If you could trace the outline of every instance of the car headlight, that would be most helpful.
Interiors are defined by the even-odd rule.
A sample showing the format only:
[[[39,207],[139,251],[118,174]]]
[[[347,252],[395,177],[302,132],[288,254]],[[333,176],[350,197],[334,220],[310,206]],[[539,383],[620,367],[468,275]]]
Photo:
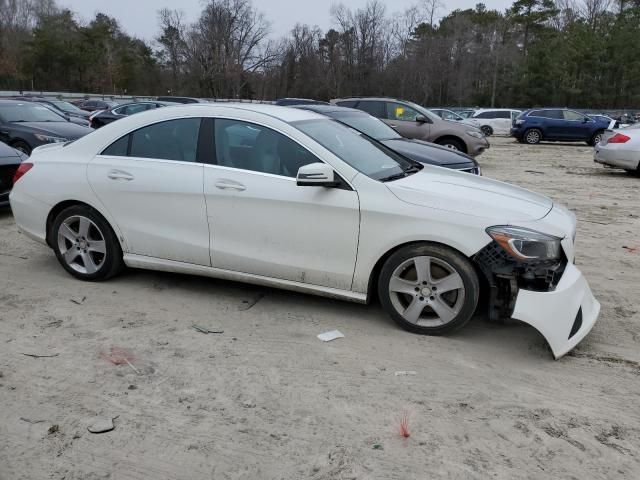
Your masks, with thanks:
[[[484,138],[484,136],[481,132],[477,131],[467,131],[466,133],[471,136],[475,138],[479,138],[480,139]]]
[[[522,261],[539,260],[550,260],[559,259],[561,255],[561,238],[556,237],[532,230],[520,227],[500,226],[489,227],[486,231],[505,251],[515,258]]]
[[[40,141],[47,143],[63,143],[69,141],[67,138],[60,137],[50,136],[39,134],[35,134],[34,136]]]

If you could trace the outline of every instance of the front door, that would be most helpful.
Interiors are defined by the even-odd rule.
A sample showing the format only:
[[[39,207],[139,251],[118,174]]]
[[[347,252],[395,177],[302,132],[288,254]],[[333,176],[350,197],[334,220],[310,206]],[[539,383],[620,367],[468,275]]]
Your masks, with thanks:
[[[398,131],[403,136],[407,138],[429,141],[431,132],[430,123],[426,122],[418,122],[417,117],[425,117],[414,109],[406,105],[394,102],[385,102],[386,106],[386,118],[385,122]]]
[[[237,120],[215,119],[215,141],[216,163],[204,166],[204,188],[211,235],[211,251],[212,265],[216,268],[346,290],[350,291],[356,259],[359,230],[359,203],[357,193],[349,188],[304,187],[297,186],[295,177],[300,166],[321,161],[304,148],[286,136],[264,126]]]
[[[187,118],[158,123],[140,129],[119,139],[89,163],[88,176],[91,185],[103,205],[115,220],[125,239],[129,252],[140,255],[201,265],[210,266],[209,243],[209,234],[203,190],[203,165],[197,161],[197,149],[201,118]]]

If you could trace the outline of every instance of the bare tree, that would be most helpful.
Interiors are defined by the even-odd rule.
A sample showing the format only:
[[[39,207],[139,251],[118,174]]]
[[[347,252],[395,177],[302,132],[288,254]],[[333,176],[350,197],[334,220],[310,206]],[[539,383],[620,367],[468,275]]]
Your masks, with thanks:
[[[174,94],[178,89],[178,80],[181,67],[184,61],[185,43],[184,37],[185,33],[184,12],[179,10],[173,10],[165,8],[159,11],[158,15],[161,32],[160,36],[156,39],[161,46],[165,56],[165,60],[171,71],[171,89]]]

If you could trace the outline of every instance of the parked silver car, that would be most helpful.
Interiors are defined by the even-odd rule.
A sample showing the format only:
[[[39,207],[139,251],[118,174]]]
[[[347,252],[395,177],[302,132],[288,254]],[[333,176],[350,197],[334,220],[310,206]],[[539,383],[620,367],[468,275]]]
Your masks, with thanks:
[[[595,145],[594,156],[594,161],[610,167],[619,168],[623,169],[631,173],[640,173],[640,124],[635,124],[625,128],[613,130],[607,130],[603,135],[599,143]]]
[[[475,156],[479,155],[490,146],[485,136],[478,128],[458,122],[444,120],[427,109],[414,103],[393,98],[381,97],[354,97],[330,100],[333,104],[362,110],[382,120],[407,138],[422,140],[434,143]]]

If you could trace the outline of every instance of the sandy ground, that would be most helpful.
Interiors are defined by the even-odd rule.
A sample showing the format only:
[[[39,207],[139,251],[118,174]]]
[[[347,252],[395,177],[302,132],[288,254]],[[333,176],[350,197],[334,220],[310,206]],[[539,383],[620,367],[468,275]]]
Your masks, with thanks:
[[[480,158],[485,174],[542,192],[570,206],[578,215],[577,261],[602,305],[602,316],[590,335],[572,354],[554,362],[544,340],[531,328],[518,323],[490,324],[480,315],[453,337],[435,338],[412,335],[396,327],[377,305],[365,306],[196,277],[133,271],[103,284],[81,283],[66,274],[49,250],[19,235],[9,211],[0,215],[0,479],[316,479],[404,479],[423,478],[585,479],[640,478],[640,252],[622,247],[640,247],[640,178],[596,166],[586,145],[554,145],[526,146],[495,138],[491,150]],[[86,429],[98,417],[116,418],[114,431],[96,436]],[[129,350],[131,366],[110,363],[111,347]],[[322,344],[315,335],[338,327],[347,338]],[[411,437],[403,439],[398,432],[402,415],[407,415]],[[225,332],[206,335],[191,329],[193,323]],[[51,358],[33,358],[22,354],[57,355]],[[415,371],[416,375],[396,376],[395,371]]]

